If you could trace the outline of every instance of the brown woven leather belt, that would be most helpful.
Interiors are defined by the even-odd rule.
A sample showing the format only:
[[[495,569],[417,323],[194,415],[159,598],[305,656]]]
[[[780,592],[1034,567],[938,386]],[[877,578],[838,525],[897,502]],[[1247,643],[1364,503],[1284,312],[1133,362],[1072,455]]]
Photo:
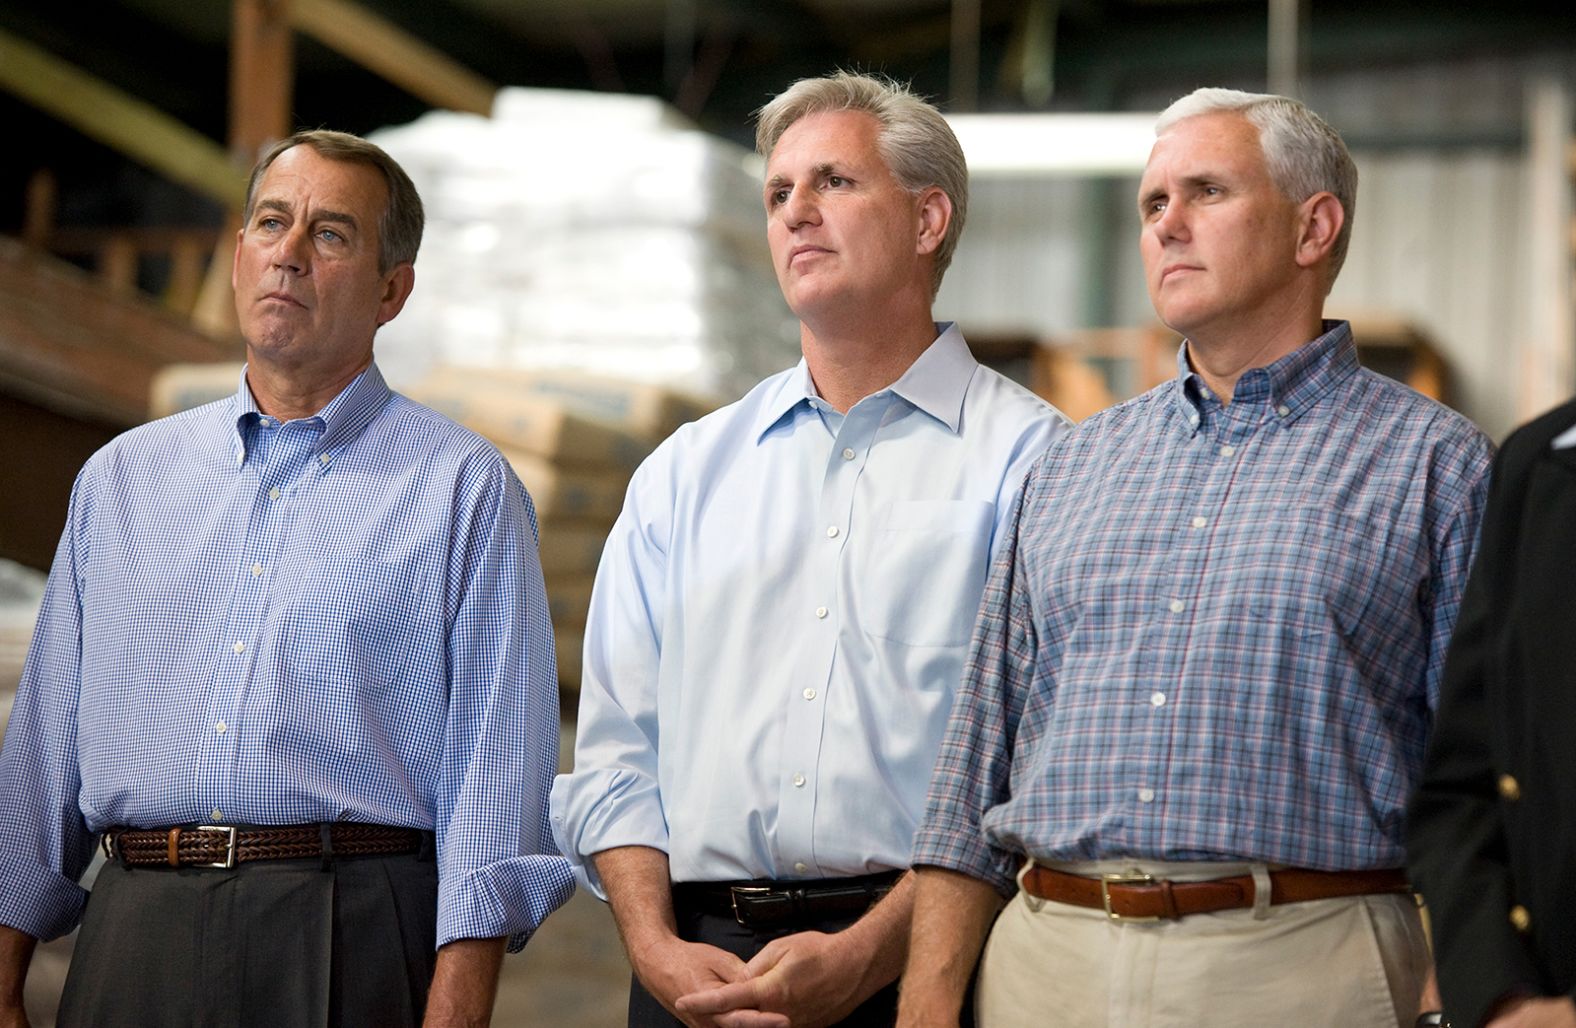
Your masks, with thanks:
[[[184,826],[165,829],[111,829],[104,834],[103,843],[106,856],[131,866],[198,867],[234,868],[239,863],[262,860],[413,854],[421,851],[426,833],[419,830],[350,822],[237,828],[233,826]]]
[[[1254,880],[1250,874],[1188,883],[1156,878],[1136,871],[1092,877],[1071,874],[1036,864],[1021,876],[1026,893],[1044,900],[1106,911],[1111,920],[1148,920],[1175,919],[1193,914],[1254,907],[1255,896]],[[1294,869],[1270,871],[1272,905],[1369,894],[1408,893],[1412,891],[1404,872],[1398,869],[1334,872]]]

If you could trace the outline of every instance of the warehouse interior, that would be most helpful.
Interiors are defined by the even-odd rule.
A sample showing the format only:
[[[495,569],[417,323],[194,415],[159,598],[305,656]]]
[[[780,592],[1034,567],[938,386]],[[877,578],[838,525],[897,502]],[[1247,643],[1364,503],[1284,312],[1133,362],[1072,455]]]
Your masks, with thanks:
[[[878,71],[911,83],[955,118],[973,174],[968,228],[936,303],[936,317],[960,322],[979,355],[1079,418],[1172,376],[1177,340],[1155,321],[1140,271],[1134,196],[1153,114],[1200,84],[1293,93],[1345,136],[1362,174],[1351,253],[1328,309],[1354,323],[1365,362],[1459,409],[1496,438],[1576,392],[1576,10],[1569,3],[1317,0],[455,0],[440,4],[401,0],[90,0],[84,3],[0,5],[0,109],[11,142],[0,153],[0,717],[9,707],[76,468],[110,437],[145,420],[233,392],[242,351],[229,307],[227,264],[246,170],[261,145],[301,126],[370,134],[411,171],[429,210],[415,300],[379,337],[379,361],[393,385],[493,438],[537,499],[567,719],[573,710],[581,635],[595,563],[633,467],[663,436],[797,359],[797,327],[778,294],[765,246],[750,113],[793,80],[842,67]],[[605,909],[582,894],[507,968],[498,1024],[616,1024],[627,970]],[[34,1025],[49,1025],[70,940],[44,950],[28,994]]]

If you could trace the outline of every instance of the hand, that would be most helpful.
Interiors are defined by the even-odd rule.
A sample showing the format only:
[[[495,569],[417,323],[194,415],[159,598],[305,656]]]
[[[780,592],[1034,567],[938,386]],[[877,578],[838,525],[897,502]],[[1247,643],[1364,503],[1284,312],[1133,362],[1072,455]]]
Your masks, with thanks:
[[[842,1020],[885,983],[866,980],[870,962],[854,952],[848,933],[802,932],[769,942],[744,968],[747,977],[737,983],[679,997],[678,1009],[687,1014],[715,1015],[718,1028],[816,1028]]]
[[[1499,1012],[1484,1028],[1576,1028],[1576,1005],[1570,997],[1538,997],[1513,1002]]]
[[[0,1006],[0,1028],[31,1028],[24,1008],[20,1004]]]
[[[744,962],[734,954],[706,944],[685,942],[674,936],[669,937],[642,950],[635,971],[642,984],[663,1007],[692,1028],[721,1028],[718,1021],[702,1011],[686,1011],[677,1005],[680,997],[729,985],[742,979],[747,974]]]

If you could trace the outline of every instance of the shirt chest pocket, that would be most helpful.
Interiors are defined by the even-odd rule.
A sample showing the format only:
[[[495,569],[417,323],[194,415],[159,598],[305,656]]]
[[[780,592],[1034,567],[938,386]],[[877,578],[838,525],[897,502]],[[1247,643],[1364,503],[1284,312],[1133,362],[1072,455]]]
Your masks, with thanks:
[[[1257,570],[1241,584],[1250,616],[1258,623],[1278,626],[1281,631],[1309,636],[1331,633],[1348,640],[1356,639],[1377,612],[1391,619],[1411,596],[1405,588],[1396,596],[1398,582],[1395,567],[1405,555],[1405,547],[1398,547],[1387,525],[1330,511],[1316,510],[1294,514],[1283,538],[1291,545],[1275,544],[1262,560],[1243,563]]]
[[[876,533],[859,581],[864,595],[861,624],[870,635],[907,645],[944,647],[962,645],[969,640],[987,572],[995,504],[976,500],[913,500],[892,502]]]

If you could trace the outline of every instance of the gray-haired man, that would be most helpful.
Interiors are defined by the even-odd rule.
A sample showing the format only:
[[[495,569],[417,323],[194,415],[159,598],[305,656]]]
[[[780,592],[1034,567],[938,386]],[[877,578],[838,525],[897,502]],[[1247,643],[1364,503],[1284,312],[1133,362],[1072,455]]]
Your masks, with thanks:
[[[583,881],[609,898],[635,972],[631,1024],[758,1024],[891,1024],[910,911],[909,850],[985,574],[1024,472],[1063,421],[1037,398],[974,362],[955,326],[935,324],[929,308],[962,226],[968,183],[960,147],[938,112],[900,87],[860,75],[800,81],[760,112],[758,146],[767,161],[764,195],[768,240],[783,294],[801,322],[803,362],[672,437],[638,471],[601,563],[589,618],[575,770],[553,789],[554,833]]]
[[[1491,445],[1466,419],[1358,365],[1349,326],[1321,316],[1349,237],[1357,173],[1339,136],[1301,103],[1278,97],[1201,89],[1165,111],[1139,191],[1140,243],[1151,299],[1162,320],[1185,336],[1176,379],[1090,419],[1047,453],[1028,478],[1015,535],[991,571],[966,679],[951,718],[913,858],[920,883],[902,1024],[955,1024],[966,979],[989,929],[980,971],[978,1012],[983,1025],[1073,1024],[1394,1026],[1416,1017],[1430,962],[1404,871],[1401,820],[1419,774],[1433,706],[1485,495]]]

